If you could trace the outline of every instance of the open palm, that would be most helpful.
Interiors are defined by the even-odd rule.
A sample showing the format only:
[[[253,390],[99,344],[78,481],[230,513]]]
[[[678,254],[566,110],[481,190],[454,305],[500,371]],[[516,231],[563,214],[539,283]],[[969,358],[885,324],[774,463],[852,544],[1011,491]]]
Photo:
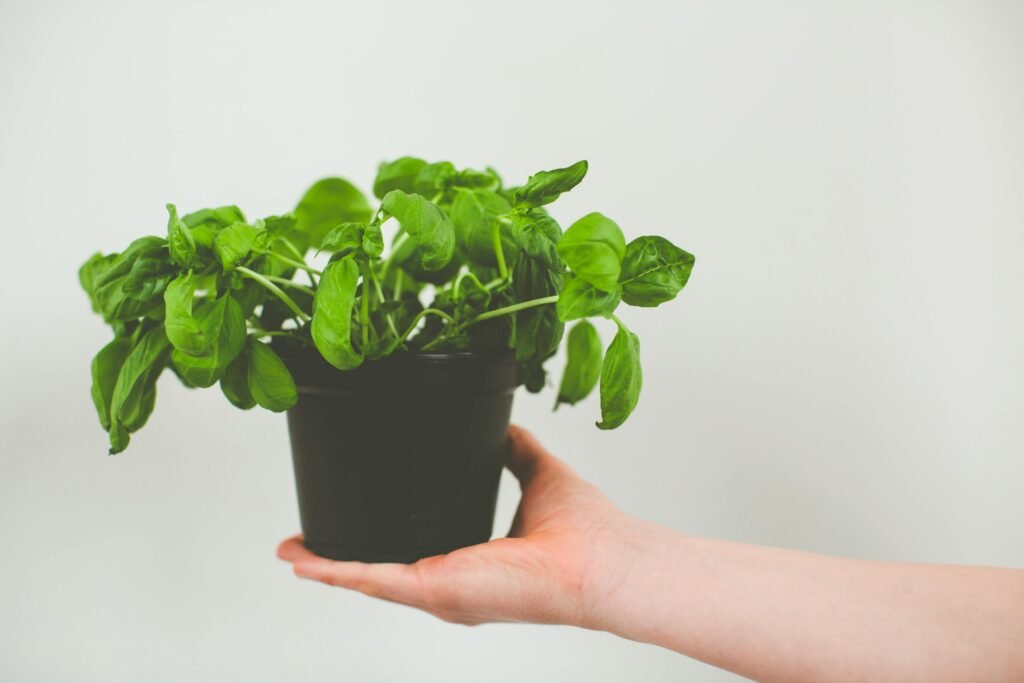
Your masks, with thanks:
[[[616,567],[626,560],[617,550],[630,535],[631,520],[593,486],[577,476],[570,467],[546,451],[532,435],[517,426],[509,429],[508,467],[520,482],[523,495],[508,537],[407,564],[374,564],[330,560],[314,555],[302,545],[301,535],[282,542],[277,556],[293,564],[296,575],[423,609],[445,620],[468,625],[500,620],[586,625],[587,595],[609,590]]]

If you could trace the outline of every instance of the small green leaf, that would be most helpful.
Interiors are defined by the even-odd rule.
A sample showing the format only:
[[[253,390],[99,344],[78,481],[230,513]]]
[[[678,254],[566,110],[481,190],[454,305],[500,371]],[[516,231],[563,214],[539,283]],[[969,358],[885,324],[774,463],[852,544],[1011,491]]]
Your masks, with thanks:
[[[320,244],[319,251],[346,254],[360,248],[362,243],[364,227],[364,223],[346,222],[336,226],[326,234]]]
[[[226,272],[241,264],[249,255],[252,250],[255,241],[260,231],[246,223],[236,223],[221,230],[214,239],[213,246],[214,253],[220,261],[223,269]]]
[[[517,361],[526,365],[542,362],[556,353],[564,331],[564,324],[559,320],[555,305],[545,305],[525,309],[515,314],[515,340],[514,345]],[[546,265],[522,255],[514,264],[512,270],[512,284],[516,301],[525,301],[560,294],[562,277],[549,269]]]
[[[621,263],[626,251],[625,240],[621,230],[616,223],[599,213],[595,212],[587,215],[577,221],[567,230],[558,243],[558,253],[573,272],[596,287],[605,291],[613,291],[617,285],[621,270]]]
[[[526,184],[516,189],[512,199],[517,206],[525,206],[536,207],[548,204],[557,199],[561,194],[570,190],[582,181],[588,170],[588,163],[584,159],[568,167],[539,172],[529,178]]]
[[[416,181],[420,172],[427,166],[427,162],[418,158],[405,156],[393,161],[380,164],[373,186],[373,193],[379,199],[383,199],[386,194],[393,190],[401,190],[407,193],[416,192]]]
[[[403,230],[411,236],[421,253],[421,266],[428,271],[438,271],[451,262],[454,253],[455,243],[454,227],[448,216],[435,205],[420,195],[406,193],[400,190],[393,190],[384,197],[382,205],[384,209],[398,220]]]
[[[570,279],[561,293],[557,305],[558,318],[564,322],[592,316],[602,316],[606,317],[612,314],[618,305],[621,297],[621,289],[617,286],[610,292],[606,292],[597,288],[579,276]]]
[[[297,401],[297,390],[293,377],[279,356],[266,344],[250,336],[248,346],[248,387],[253,399],[262,407],[275,412],[282,412],[292,407]]]
[[[693,255],[677,247],[668,240],[658,236],[644,236],[633,240],[627,245],[620,276],[623,293],[622,298],[628,305],[647,307],[653,307],[673,299],[686,284],[691,273],[695,260]]]
[[[384,249],[384,241],[380,223],[376,221],[371,221],[366,227],[363,233],[362,246],[363,252],[368,256],[373,259],[379,258],[382,254]]]
[[[185,353],[193,355],[201,355],[209,352],[209,343],[193,313],[194,294],[197,286],[197,278],[189,272],[178,276],[168,285],[164,293],[166,336],[175,348]]]
[[[317,182],[305,193],[294,211],[295,231],[306,236],[306,245],[318,249],[324,236],[334,227],[345,222],[364,222],[372,216],[372,210],[363,194],[349,182],[340,178],[327,178]]]
[[[557,251],[557,247],[562,235],[562,230],[558,223],[542,209],[517,209],[511,216],[513,234],[521,249],[527,253],[531,258],[541,261],[546,264],[553,270],[560,270],[561,264]]]
[[[228,365],[220,379],[220,387],[225,397],[235,406],[244,410],[250,409],[256,405],[256,401],[251,393],[248,382],[249,363],[247,354],[244,350]]]
[[[169,215],[168,222],[168,236],[167,241],[171,259],[180,266],[187,267],[192,267],[196,265],[197,246],[190,228],[178,217],[176,205],[168,203],[166,207]]]
[[[567,359],[558,393],[555,409],[562,403],[573,405],[587,397],[597,384],[601,374],[602,364],[602,351],[600,338],[597,331],[590,322],[583,320],[572,327],[567,337]]]
[[[359,275],[359,267],[352,258],[348,257],[329,263],[322,273],[313,303],[313,314],[310,328],[314,343],[324,358],[332,365],[342,370],[348,370],[360,366],[364,357],[353,348],[351,336],[352,326],[352,315]]]
[[[620,323],[616,335],[606,351],[602,367],[600,382],[600,391],[602,420],[596,424],[601,429],[613,429],[623,424],[636,407],[642,385],[642,375],[639,354],[639,342],[638,337]]]

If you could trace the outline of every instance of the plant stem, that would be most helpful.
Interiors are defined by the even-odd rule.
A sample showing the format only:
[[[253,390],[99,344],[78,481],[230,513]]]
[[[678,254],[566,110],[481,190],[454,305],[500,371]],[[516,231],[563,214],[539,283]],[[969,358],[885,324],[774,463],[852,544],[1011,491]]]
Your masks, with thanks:
[[[322,271],[315,269],[300,261],[295,260],[273,251],[267,251],[262,253],[264,253],[286,264],[303,270],[311,274],[322,276]]]
[[[377,295],[381,305],[385,303],[386,300],[379,280],[372,266],[367,269],[368,270]],[[396,338],[398,338],[399,334],[393,318],[393,313],[390,311],[386,311],[386,318],[389,328]]]
[[[315,291],[311,288],[300,284],[286,278],[268,275],[264,275],[265,278],[273,282],[288,286],[306,293],[311,296],[315,296]]]
[[[450,324],[456,323],[453,318],[445,312],[438,309],[428,308],[419,312],[413,320],[405,333],[399,338],[398,343],[404,343],[407,338],[413,333],[422,319],[429,314],[435,315],[444,319]]]
[[[361,323],[362,344],[364,349],[368,346],[369,340],[369,307],[370,285],[368,274],[368,265],[365,262],[361,263],[362,275],[361,318]]]
[[[501,242],[501,223],[495,220],[492,230],[492,242],[496,257],[499,273],[502,280],[507,279],[508,275],[508,271],[503,252],[503,248]]]
[[[303,322],[309,322],[310,318],[285,292],[263,275],[242,266],[237,266],[236,271],[248,277],[261,284],[277,297]]]
[[[526,301],[495,309],[482,313],[466,323],[470,325],[474,323],[531,308],[543,305],[552,304],[556,303],[559,298],[558,294],[545,297]]]
[[[299,262],[304,262],[304,256],[302,253],[290,240],[283,236],[279,237],[279,238],[286,247],[296,258]],[[307,274],[313,287],[317,287],[317,282],[313,272],[306,270]]]

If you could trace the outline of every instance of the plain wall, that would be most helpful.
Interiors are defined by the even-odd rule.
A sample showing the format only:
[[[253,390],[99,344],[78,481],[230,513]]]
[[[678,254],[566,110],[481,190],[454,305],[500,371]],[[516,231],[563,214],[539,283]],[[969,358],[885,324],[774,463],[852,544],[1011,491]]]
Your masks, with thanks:
[[[553,415],[554,394],[518,395],[514,416],[629,512],[693,533],[865,558],[1024,566],[1024,47],[1024,5],[1014,2],[413,2],[65,3],[6,0],[0,4],[0,187],[3,332],[0,486],[0,677],[6,681],[677,681],[724,681],[736,678],[672,653],[588,631],[519,625],[460,628],[402,607],[296,580],[273,555],[277,542],[299,529],[285,422],[278,414],[234,410],[217,391],[188,391],[166,374],[154,416],[125,454],[110,458],[88,395],[90,358],[109,336],[77,285],[76,267],[94,251],[118,250],[137,235],[164,230],[166,201],[190,209],[235,202],[253,216],[288,211],[313,179],[339,173],[368,190],[379,161],[405,154],[499,168],[509,181],[587,157],[591,175],[553,210],[563,225],[594,209],[615,218],[629,235],[662,234],[698,256],[691,283],[671,305],[621,312],[642,339],[645,386],[637,412],[622,429],[599,433],[597,397]],[[504,481],[497,531],[508,526],[518,489]]]

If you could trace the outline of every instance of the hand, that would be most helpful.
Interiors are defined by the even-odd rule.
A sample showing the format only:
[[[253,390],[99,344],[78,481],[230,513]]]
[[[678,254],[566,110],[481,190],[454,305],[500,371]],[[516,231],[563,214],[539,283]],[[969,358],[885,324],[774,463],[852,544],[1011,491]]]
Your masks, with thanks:
[[[508,537],[421,560],[413,564],[371,564],[318,558],[303,546],[299,535],[281,543],[277,556],[292,563],[296,575],[425,610],[446,621],[470,625],[486,622],[507,621],[569,624],[589,627],[594,616],[589,606],[614,587],[617,573],[631,554],[622,550],[637,529],[637,523],[615,507],[600,491],[577,476],[570,467],[546,451],[532,435],[519,427],[510,427],[508,467],[520,482],[523,495]]]

